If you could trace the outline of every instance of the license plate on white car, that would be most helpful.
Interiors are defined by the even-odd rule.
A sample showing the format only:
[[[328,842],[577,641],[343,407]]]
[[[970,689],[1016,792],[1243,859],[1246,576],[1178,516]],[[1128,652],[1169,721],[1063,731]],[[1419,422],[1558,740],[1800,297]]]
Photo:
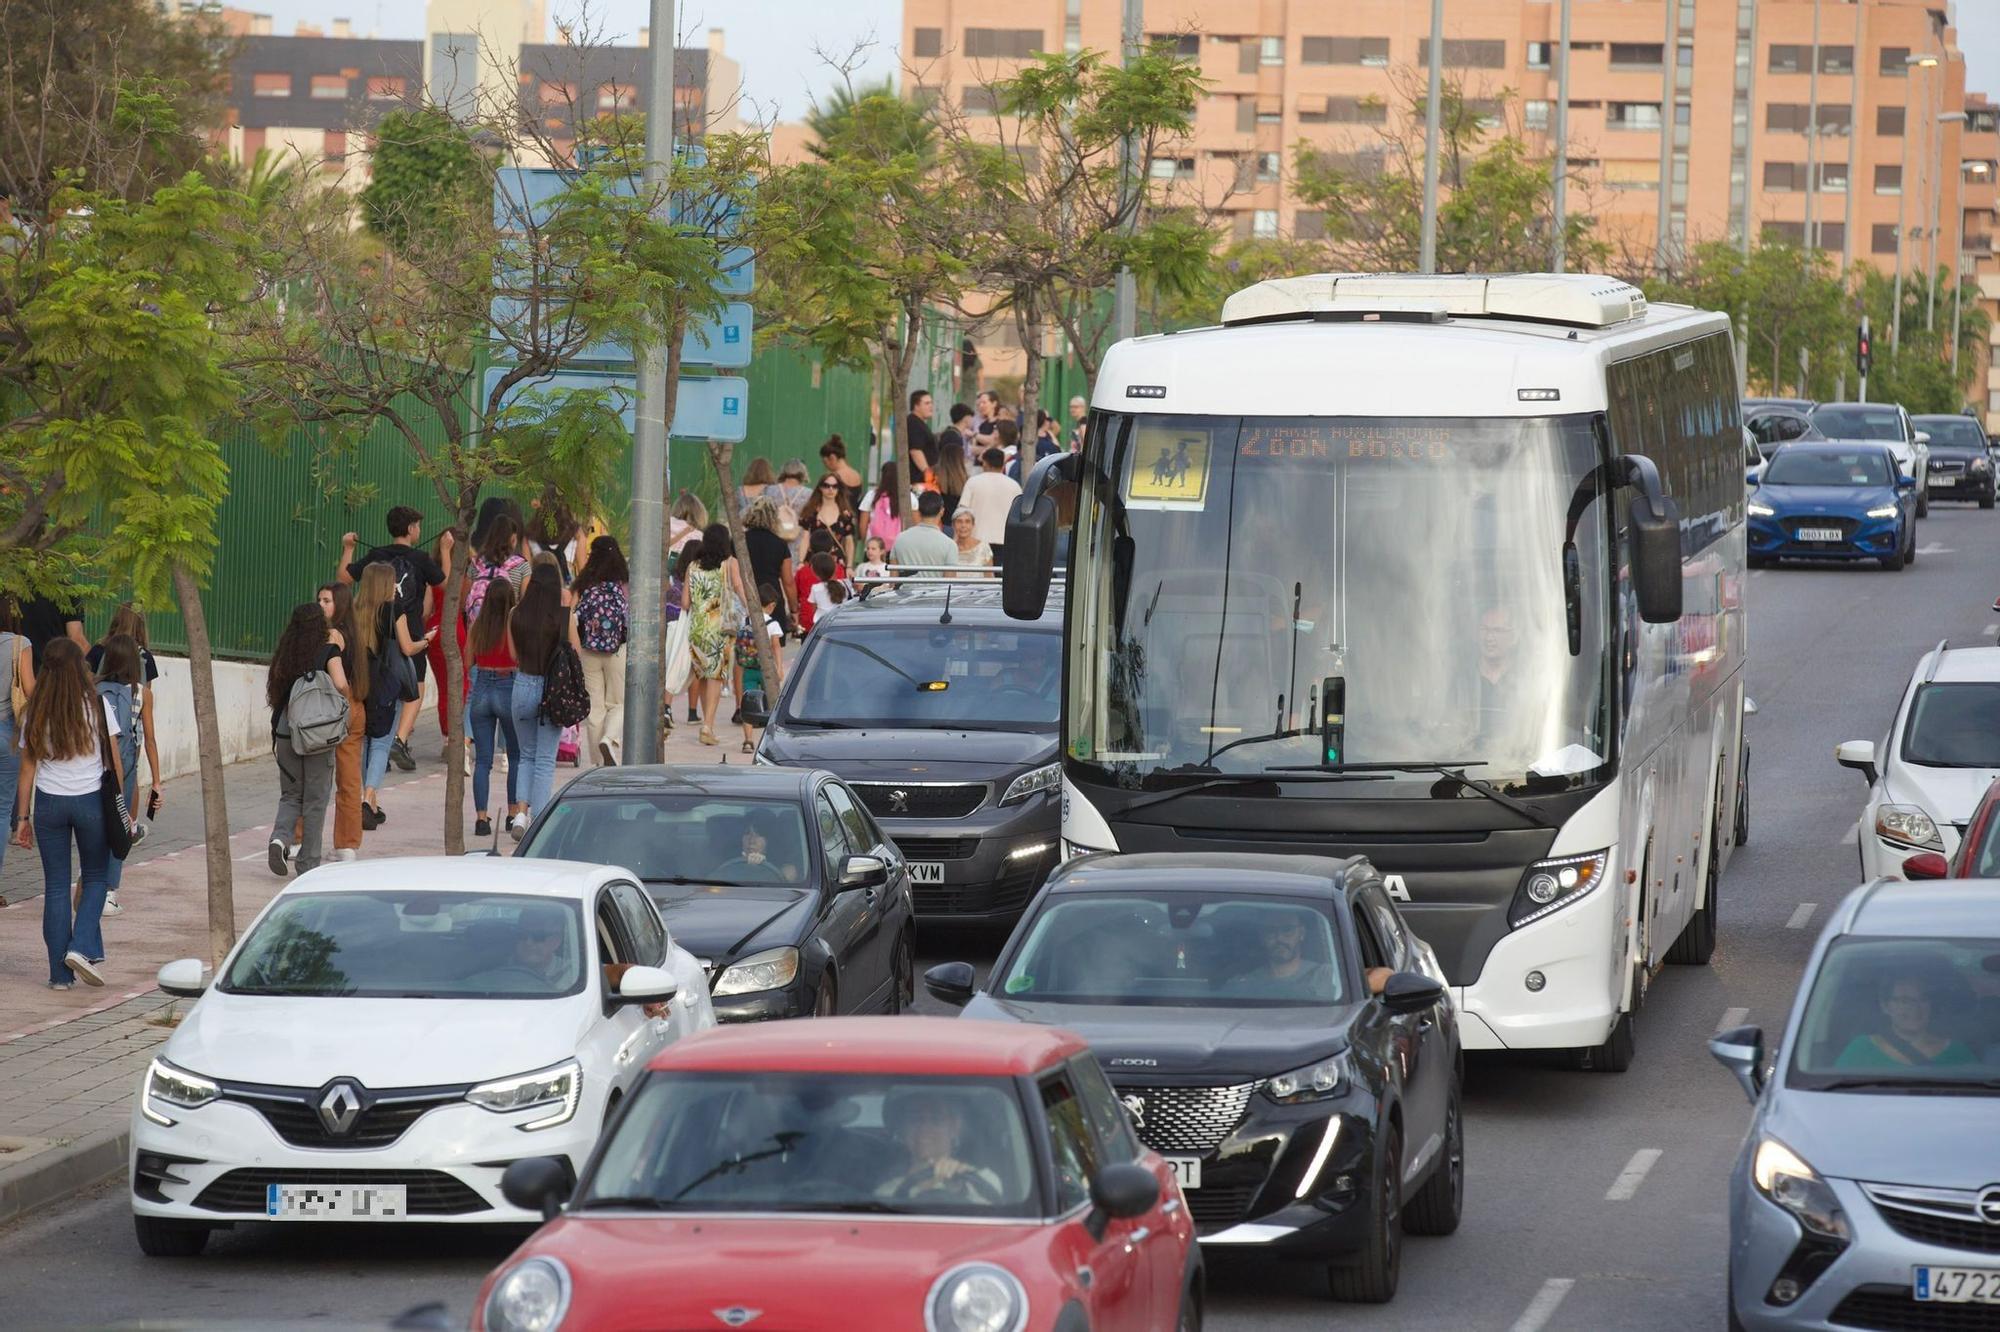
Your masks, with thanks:
[[[285,1220],[348,1221],[399,1221],[407,1219],[406,1185],[271,1184],[267,1186],[266,1211],[267,1218]]]
[[[1168,1156],[1165,1159],[1183,1190],[1198,1189],[1201,1185],[1201,1157]]]
[[[1803,541],[1840,542],[1845,540],[1845,534],[1838,528],[1820,528],[1802,527],[1797,530],[1797,538]]]
[[[1918,1266],[1913,1269],[1913,1298],[1920,1302],[1961,1303],[2000,1305],[2000,1268],[1986,1269]]]
[[[911,861],[907,866],[912,884],[942,885],[944,881],[944,867],[942,862],[919,862]]]

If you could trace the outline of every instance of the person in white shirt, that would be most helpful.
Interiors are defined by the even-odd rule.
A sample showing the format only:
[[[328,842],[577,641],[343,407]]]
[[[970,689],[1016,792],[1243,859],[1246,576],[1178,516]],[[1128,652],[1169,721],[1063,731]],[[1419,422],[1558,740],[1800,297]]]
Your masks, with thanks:
[[[1002,449],[995,447],[986,449],[979,457],[980,472],[967,481],[961,500],[961,511],[968,509],[973,513],[977,538],[990,549],[992,565],[1004,565],[1004,544],[1007,518],[1015,499],[1023,492],[1020,483],[1005,474],[1006,458]]]
[[[957,554],[957,563],[962,567],[983,569],[993,567],[994,562],[991,548],[976,535],[974,515],[962,506],[954,513],[953,528],[953,538]]]

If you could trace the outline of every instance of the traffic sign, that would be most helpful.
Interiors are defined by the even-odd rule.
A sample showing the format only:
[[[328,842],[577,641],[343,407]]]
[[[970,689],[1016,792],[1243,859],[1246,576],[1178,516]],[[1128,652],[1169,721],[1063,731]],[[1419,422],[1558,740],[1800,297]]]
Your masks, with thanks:
[[[675,413],[669,432],[672,436],[741,443],[748,436],[747,381],[739,376],[712,376],[680,378]],[[529,391],[542,394],[588,390],[613,390],[613,402],[627,431],[635,430],[636,383],[632,373],[568,369],[515,384],[501,404],[508,407]],[[489,396],[509,367],[503,366],[488,367],[483,383],[484,396]]]
[[[739,369],[751,364],[754,324],[752,306],[742,301],[727,303],[718,317],[711,319],[692,318],[682,340],[681,360],[684,365]],[[631,345],[607,338],[586,344],[572,359],[607,366],[629,366],[635,364]],[[494,324],[503,329],[526,317],[526,302],[516,297],[496,297],[491,304]],[[502,333],[501,341],[522,341]]]

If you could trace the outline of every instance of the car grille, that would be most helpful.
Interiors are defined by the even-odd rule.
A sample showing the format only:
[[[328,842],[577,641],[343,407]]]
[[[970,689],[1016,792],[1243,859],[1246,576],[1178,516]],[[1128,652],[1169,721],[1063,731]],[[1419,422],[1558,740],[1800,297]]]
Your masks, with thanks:
[[[894,839],[896,845],[908,859],[922,861],[968,860],[976,853],[980,839],[969,837],[943,837],[901,836]]]
[[[1977,1191],[1904,1187],[1864,1184],[1863,1188],[1889,1226],[1903,1236],[1921,1242],[1982,1253],[2000,1254],[2000,1224],[1987,1223],[1979,1217]]]
[[[1202,1187],[1186,1191],[1185,1195],[1191,1216],[1199,1233],[1208,1234],[1235,1224],[1246,1216],[1259,1189],[1259,1184],[1254,1181],[1230,1185],[1212,1185],[1205,1183]]]
[[[395,1143],[410,1126],[430,1110],[462,1102],[469,1085],[372,1090],[354,1085],[364,1105],[346,1133],[331,1134],[320,1120],[317,1106],[326,1089],[223,1083],[221,1099],[244,1104],[256,1109],[284,1141],[295,1146],[317,1149],[346,1150],[379,1148]]]
[[[1965,471],[1965,462],[1958,460],[1939,459],[1934,457],[1928,465],[1928,473],[1942,475],[1954,475]]]
[[[984,803],[989,789],[986,783],[943,783],[939,784],[850,782],[850,785],[870,811],[879,818],[957,818],[970,815]]]
[[[1141,1097],[1144,1102],[1143,1113],[1137,1117],[1139,1135],[1149,1148],[1164,1153],[1205,1155],[1220,1145],[1242,1120],[1250,1098],[1260,1084],[1253,1082],[1229,1087],[1118,1086],[1120,1097]]]
[[[1912,1298],[1908,1287],[1879,1285],[1858,1287],[1841,1301],[1828,1319],[1833,1325],[1877,1332],[2000,1332],[2000,1306],[1919,1302]]]
[[[490,1210],[490,1206],[479,1194],[453,1176],[436,1170],[235,1169],[214,1180],[195,1200],[194,1207],[215,1212],[266,1214],[266,1190],[271,1184],[382,1185],[405,1186],[409,1216],[460,1215]]]
[[[912,885],[913,904],[916,914],[936,916],[997,914],[1022,911],[1033,894],[1041,871],[1038,867],[1031,867],[1005,874],[985,884]],[[899,840],[898,847],[907,847],[906,843]]]

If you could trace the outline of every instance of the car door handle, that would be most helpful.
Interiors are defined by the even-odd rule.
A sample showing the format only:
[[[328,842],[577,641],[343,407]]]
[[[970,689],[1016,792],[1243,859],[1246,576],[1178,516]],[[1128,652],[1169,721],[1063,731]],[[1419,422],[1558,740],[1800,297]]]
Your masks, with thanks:
[[[1132,1251],[1151,1237],[1152,1231],[1147,1227],[1142,1226],[1135,1229],[1128,1238],[1125,1245],[1126,1251]]]

